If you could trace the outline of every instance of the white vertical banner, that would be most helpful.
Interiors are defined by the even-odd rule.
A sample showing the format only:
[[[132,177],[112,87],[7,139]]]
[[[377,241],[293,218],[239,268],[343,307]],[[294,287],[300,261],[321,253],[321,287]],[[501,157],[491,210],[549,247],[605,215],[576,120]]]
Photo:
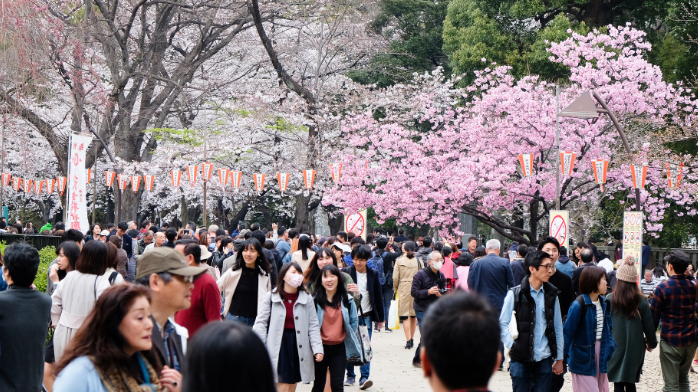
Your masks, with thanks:
[[[67,197],[68,211],[66,219],[66,228],[75,229],[83,233],[87,231],[89,226],[86,203],[87,182],[86,180],[87,172],[85,169],[85,160],[86,152],[92,140],[92,136],[75,135],[71,135],[70,140],[69,173],[68,187]]]

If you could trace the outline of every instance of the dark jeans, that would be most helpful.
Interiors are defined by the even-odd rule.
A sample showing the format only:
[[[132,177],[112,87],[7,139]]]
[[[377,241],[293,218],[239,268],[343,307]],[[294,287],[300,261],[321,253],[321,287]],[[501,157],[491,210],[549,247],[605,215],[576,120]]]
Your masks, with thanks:
[[[240,322],[249,326],[254,326],[255,320],[255,318],[248,318],[240,316],[235,316],[229,313],[226,316],[226,320],[231,320]]]
[[[616,382],[618,383],[614,383],[614,392],[636,392],[636,385],[633,383],[626,383]]]
[[[420,355],[421,342],[422,336],[421,337],[422,331],[421,327],[422,325],[422,321],[424,317],[425,313],[426,312],[420,311],[416,311],[415,309],[415,312],[420,333],[420,341],[415,351],[415,355],[413,359],[413,363],[417,363],[421,362]]]
[[[359,325],[363,325],[367,326],[368,333],[369,335],[369,339],[373,338],[372,337],[372,320],[370,315],[364,315],[364,317],[359,316]],[[370,363],[360,366],[360,370],[361,378],[367,379],[370,374]],[[355,378],[355,373],[353,365],[347,364],[347,377],[351,377]]]
[[[510,367],[510,373],[512,380],[513,392],[550,392],[551,387],[553,359],[550,357],[539,362],[524,363],[512,359]]]
[[[326,375],[328,368],[330,373],[330,384],[332,392],[343,392],[344,371],[347,363],[346,356],[346,350],[344,342],[336,345],[327,345],[323,344],[324,356],[322,362],[314,362],[315,374],[315,380],[312,388],[312,392],[320,392],[324,391],[326,380]]]
[[[385,288],[387,287],[383,287],[382,289],[384,308],[385,325],[385,329],[388,329],[389,320],[389,311],[392,299],[393,299],[393,288],[391,287]]]

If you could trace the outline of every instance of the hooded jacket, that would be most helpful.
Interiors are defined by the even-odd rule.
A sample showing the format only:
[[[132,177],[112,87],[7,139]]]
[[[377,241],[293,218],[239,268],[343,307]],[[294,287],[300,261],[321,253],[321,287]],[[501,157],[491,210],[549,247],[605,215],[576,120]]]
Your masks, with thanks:
[[[560,255],[558,259],[555,264],[556,269],[566,274],[571,278],[572,278],[574,271],[576,267],[574,263],[570,262],[570,258],[564,255]]]

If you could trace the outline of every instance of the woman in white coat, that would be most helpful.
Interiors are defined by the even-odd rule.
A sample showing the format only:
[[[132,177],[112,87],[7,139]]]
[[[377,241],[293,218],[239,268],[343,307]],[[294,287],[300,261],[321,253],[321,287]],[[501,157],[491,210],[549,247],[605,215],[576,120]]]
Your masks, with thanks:
[[[69,272],[52,294],[52,305],[51,314],[52,324],[55,328],[54,339],[54,350],[56,362],[60,361],[67,346],[76,332],[81,326],[92,310],[97,299],[110,285],[108,278],[103,276],[106,270],[107,252],[106,244],[99,241],[89,241],[84,245],[76,262],[74,271]]]
[[[291,262],[284,265],[279,272],[277,288],[266,294],[256,319],[253,329],[265,344],[270,355],[272,363],[277,379],[279,392],[295,392],[297,382],[309,383],[314,381],[315,375],[313,360],[321,363],[324,354],[317,314],[314,301],[302,285],[303,276],[301,267],[296,262]]]
[[[251,238],[242,245],[241,250],[236,253],[236,258],[232,268],[227,271],[217,280],[218,288],[224,296],[224,309],[223,314],[226,319],[238,321],[253,327],[259,309],[266,294],[271,291],[271,283],[270,279],[271,265],[263,253],[261,244],[255,238]]]

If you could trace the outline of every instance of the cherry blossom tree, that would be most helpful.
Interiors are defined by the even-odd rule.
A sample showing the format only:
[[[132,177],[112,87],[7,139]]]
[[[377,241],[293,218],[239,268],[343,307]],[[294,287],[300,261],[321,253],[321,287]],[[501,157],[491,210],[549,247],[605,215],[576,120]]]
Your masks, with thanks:
[[[536,241],[546,225],[550,210],[554,209],[556,192],[556,103],[555,86],[533,75],[517,80],[510,74],[510,67],[493,65],[477,73],[475,82],[463,90],[453,88],[454,80],[445,80],[437,74],[416,78],[421,89],[389,88],[378,94],[413,103],[411,108],[371,105],[347,118],[343,125],[348,146],[336,157],[343,165],[342,181],[336,188],[327,192],[323,203],[342,206],[347,213],[372,206],[381,219],[394,218],[401,224],[428,224],[448,231],[457,229],[457,213],[471,214],[506,237],[520,241]],[[561,208],[572,211],[593,209],[605,197],[612,198],[632,188],[629,164],[648,164],[647,186],[640,193],[647,231],[656,235],[662,228],[660,223],[671,198],[687,208],[683,213],[695,214],[697,168],[694,162],[685,162],[683,186],[676,190],[666,190],[666,163],[684,161],[685,157],[653,154],[654,145],[667,128],[695,128],[695,99],[682,87],[663,82],[661,72],[642,57],[651,47],[644,40],[644,33],[629,27],[608,27],[608,33],[594,31],[585,36],[574,34],[564,42],[550,44],[550,60],[568,66],[571,72],[569,83],[561,88],[560,99],[563,108],[592,87],[609,105],[624,127],[631,144],[632,154],[626,154],[608,116],[603,115],[592,121],[560,118],[560,150],[577,153],[574,171],[571,176],[563,177],[561,187]],[[594,181],[591,159],[611,159],[604,193]],[[535,155],[534,174],[523,178],[517,156],[530,153]],[[573,224],[592,225],[591,218],[573,214]],[[627,192],[626,204],[630,210],[634,204],[633,192]],[[379,108],[386,113],[382,119],[374,115]]]

